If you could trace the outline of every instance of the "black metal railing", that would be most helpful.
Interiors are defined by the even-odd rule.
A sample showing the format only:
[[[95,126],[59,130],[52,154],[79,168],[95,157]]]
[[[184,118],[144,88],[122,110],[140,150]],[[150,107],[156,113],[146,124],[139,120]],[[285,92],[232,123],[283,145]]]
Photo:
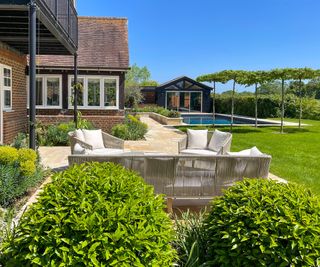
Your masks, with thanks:
[[[73,44],[73,45],[77,47],[78,45],[78,21],[77,12],[74,5],[74,1],[72,0],[37,0],[41,4],[45,6],[48,10],[47,11],[55,18],[58,23],[58,24],[68,37]]]

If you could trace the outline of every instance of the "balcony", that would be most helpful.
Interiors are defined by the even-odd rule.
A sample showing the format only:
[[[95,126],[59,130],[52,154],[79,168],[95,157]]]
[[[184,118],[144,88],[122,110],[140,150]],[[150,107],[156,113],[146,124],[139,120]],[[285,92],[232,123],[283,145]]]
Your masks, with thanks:
[[[58,55],[68,55],[73,54],[77,51],[78,43],[78,27],[77,14],[73,0],[33,0],[37,6],[37,44],[37,54]],[[28,54],[29,44],[28,26],[29,24],[28,7],[30,3],[30,0],[0,0],[0,41],[1,41],[18,50],[25,54]]]

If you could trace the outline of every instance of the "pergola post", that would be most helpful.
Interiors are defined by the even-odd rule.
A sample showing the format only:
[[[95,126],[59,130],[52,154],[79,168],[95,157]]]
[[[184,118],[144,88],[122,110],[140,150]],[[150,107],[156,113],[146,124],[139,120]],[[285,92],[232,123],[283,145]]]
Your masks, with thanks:
[[[78,74],[77,53],[75,53],[74,56],[74,87],[73,85],[74,93],[74,119],[75,127],[77,130],[78,126],[78,112],[77,108],[78,92]]]
[[[36,136],[35,132],[36,128],[36,109],[35,105],[36,89],[36,37],[37,39],[36,32],[36,19],[37,21],[36,12],[37,7],[34,0],[31,0],[29,7],[29,147],[35,151],[36,145]]]

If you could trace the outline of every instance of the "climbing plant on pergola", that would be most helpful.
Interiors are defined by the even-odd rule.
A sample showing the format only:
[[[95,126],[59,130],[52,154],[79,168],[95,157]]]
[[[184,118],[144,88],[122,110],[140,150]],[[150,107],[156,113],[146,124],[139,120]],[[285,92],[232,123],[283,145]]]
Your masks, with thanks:
[[[216,90],[216,83],[225,83],[227,82],[226,77],[223,76],[218,73],[213,73],[211,74],[204,75],[197,77],[196,81],[197,80],[199,82],[212,82],[213,84],[213,100],[212,104],[213,112],[213,120],[215,120],[215,108]]]

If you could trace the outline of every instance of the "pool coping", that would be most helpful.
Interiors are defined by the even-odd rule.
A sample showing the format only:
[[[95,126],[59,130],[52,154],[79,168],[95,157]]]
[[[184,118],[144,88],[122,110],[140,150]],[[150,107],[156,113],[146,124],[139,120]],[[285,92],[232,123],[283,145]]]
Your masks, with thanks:
[[[279,126],[281,125],[281,121],[276,120],[264,119],[259,119],[258,117],[258,126],[261,127],[270,127]],[[238,115],[234,115],[234,119],[239,119],[252,120],[253,124],[246,123],[240,124],[234,123],[233,126],[254,126],[255,120],[255,118],[251,117]],[[212,125],[225,127],[226,126],[230,126],[230,124],[191,124],[183,123],[179,125],[173,125],[176,126],[208,126]],[[212,115],[212,113],[200,113],[196,112],[198,113],[181,113],[181,115]],[[300,124],[292,122],[284,121],[284,126],[297,126]],[[231,115],[229,114],[215,113],[215,115],[227,117],[231,118]],[[308,126],[308,124],[301,124],[301,126]]]

